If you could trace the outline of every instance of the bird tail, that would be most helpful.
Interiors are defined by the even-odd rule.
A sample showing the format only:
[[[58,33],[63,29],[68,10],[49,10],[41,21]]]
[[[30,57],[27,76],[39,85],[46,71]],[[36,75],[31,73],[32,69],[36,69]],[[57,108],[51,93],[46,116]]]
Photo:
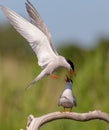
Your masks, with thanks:
[[[31,82],[25,89],[26,90],[33,86],[36,82],[43,78],[46,74],[44,70]]]

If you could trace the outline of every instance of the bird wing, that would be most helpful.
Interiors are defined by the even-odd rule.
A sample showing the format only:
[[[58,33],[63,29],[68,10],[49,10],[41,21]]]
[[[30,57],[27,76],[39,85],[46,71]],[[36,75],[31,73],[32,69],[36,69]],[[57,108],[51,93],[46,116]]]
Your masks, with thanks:
[[[58,54],[54,46],[53,47],[53,42],[52,41],[50,32],[45,24],[41,18],[38,12],[32,4],[27,0],[28,1],[24,4],[26,4],[26,8],[30,18],[32,24],[33,24],[41,30],[47,37],[49,41],[50,45],[52,49],[55,53],[57,56]]]
[[[51,48],[51,47],[48,40],[47,36],[37,27],[32,24],[22,17],[12,10],[4,6],[1,6],[1,8],[3,11],[5,15],[6,15],[10,22],[17,31],[27,40],[32,48],[36,54],[38,59],[38,63],[41,67],[45,67],[50,61],[51,60],[56,57],[56,55]]]
[[[75,108],[77,105],[77,101],[75,96],[73,96],[73,100]]]

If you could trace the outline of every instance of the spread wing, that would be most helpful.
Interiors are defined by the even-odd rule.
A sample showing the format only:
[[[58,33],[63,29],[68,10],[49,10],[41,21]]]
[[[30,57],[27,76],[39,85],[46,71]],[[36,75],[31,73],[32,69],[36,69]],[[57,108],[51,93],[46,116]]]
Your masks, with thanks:
[[[41,67],[45,67],[49,62],[51,60],[55,58],[56,56],[56,55],[52,49],[49,43],[49,41],[46,35],[39,28],[35,26],[19,15],[10,9],[4,6],[1,6],[1,8],[3,11],[5,15],[6,15],[10,22],[17,31],[27,40],[32,48],[36,54],[38,58],[38,63]]]
[[[47,27],[41,18],[38,12],[31,3],[27,0],[26,7],[28,13],[32,24],[33,24],[41,30],[47,37],[49,41],[50,45],[52,49],[55,53],[57,56],[58,54],[54,46],[53,45],[50,32],[49,31]]]

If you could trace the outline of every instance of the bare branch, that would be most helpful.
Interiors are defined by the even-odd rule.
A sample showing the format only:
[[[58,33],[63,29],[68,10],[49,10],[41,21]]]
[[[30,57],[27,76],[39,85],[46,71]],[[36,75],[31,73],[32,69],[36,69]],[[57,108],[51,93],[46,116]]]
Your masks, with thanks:
[[[96,111],[92,111],[87,113],[83,113],[69,112],[55,112],[44,115],[40,117],[35,118],[33,115],[31,115],[28,117],[27,130],[39,130],[40,127],[46,123],[50,122],[54,120],[63,119],[69,119],[79,121],[84,121],[82,122],[87,121],[88,121],[96,119],[103,120],[107,122],[108,124],[109,122],[109,114],[108,114],[104,112],[98,111],[100,110],[94,110]]]

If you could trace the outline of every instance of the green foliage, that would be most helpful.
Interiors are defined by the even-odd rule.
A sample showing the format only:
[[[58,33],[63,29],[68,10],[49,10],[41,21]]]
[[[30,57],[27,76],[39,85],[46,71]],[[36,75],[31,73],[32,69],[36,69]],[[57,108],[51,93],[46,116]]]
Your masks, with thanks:
[[[32,80],[38,75],[41,69],[37,64],[37,60],[34,54],[29,46],[23,38],[10,27],[9,27],[4,30],[1,27],[0,32],[0,130],[11,130],[20,129],[21,127],[25,128],[27,120],[27,116],[32,113],[36,116],[40,116],[49,112],[58,111],[62,110],[62,108],[58,108],[57,103],[60,95],[64,88],[65,84],[65,76],[66,70],[62,69],[58,71],[59,79],[54,79],[47,77],[40,81],[27,91],[24,91],[24,89],[30,82]],[[73,109],[73,111],[80,112],[86,112],[97,109],[104,111],[109,113],[108,97],[109,97],[108,90],[109,92],[109,40],[101,39],[98,43],[97,47],[90,50],[82,49],[75,47],[71,45],[67,46],[61,46],[59,49],[60,54],[72,60],[75,65],[76,77],[73,77],[74,83],[74,93],[77,99],[78,107]],[[60,121],[55,121],[44,126],[40,129],[45,130],[53,129],[62,130],[68,129],[70,130],[74,129],[78,130],[82,130],[86,129],[91,130],[109,130],[109,125],[102,121],[102,122],[98,120],[94,121],[86,122],[85,123],[67,120],[58,120]]]

